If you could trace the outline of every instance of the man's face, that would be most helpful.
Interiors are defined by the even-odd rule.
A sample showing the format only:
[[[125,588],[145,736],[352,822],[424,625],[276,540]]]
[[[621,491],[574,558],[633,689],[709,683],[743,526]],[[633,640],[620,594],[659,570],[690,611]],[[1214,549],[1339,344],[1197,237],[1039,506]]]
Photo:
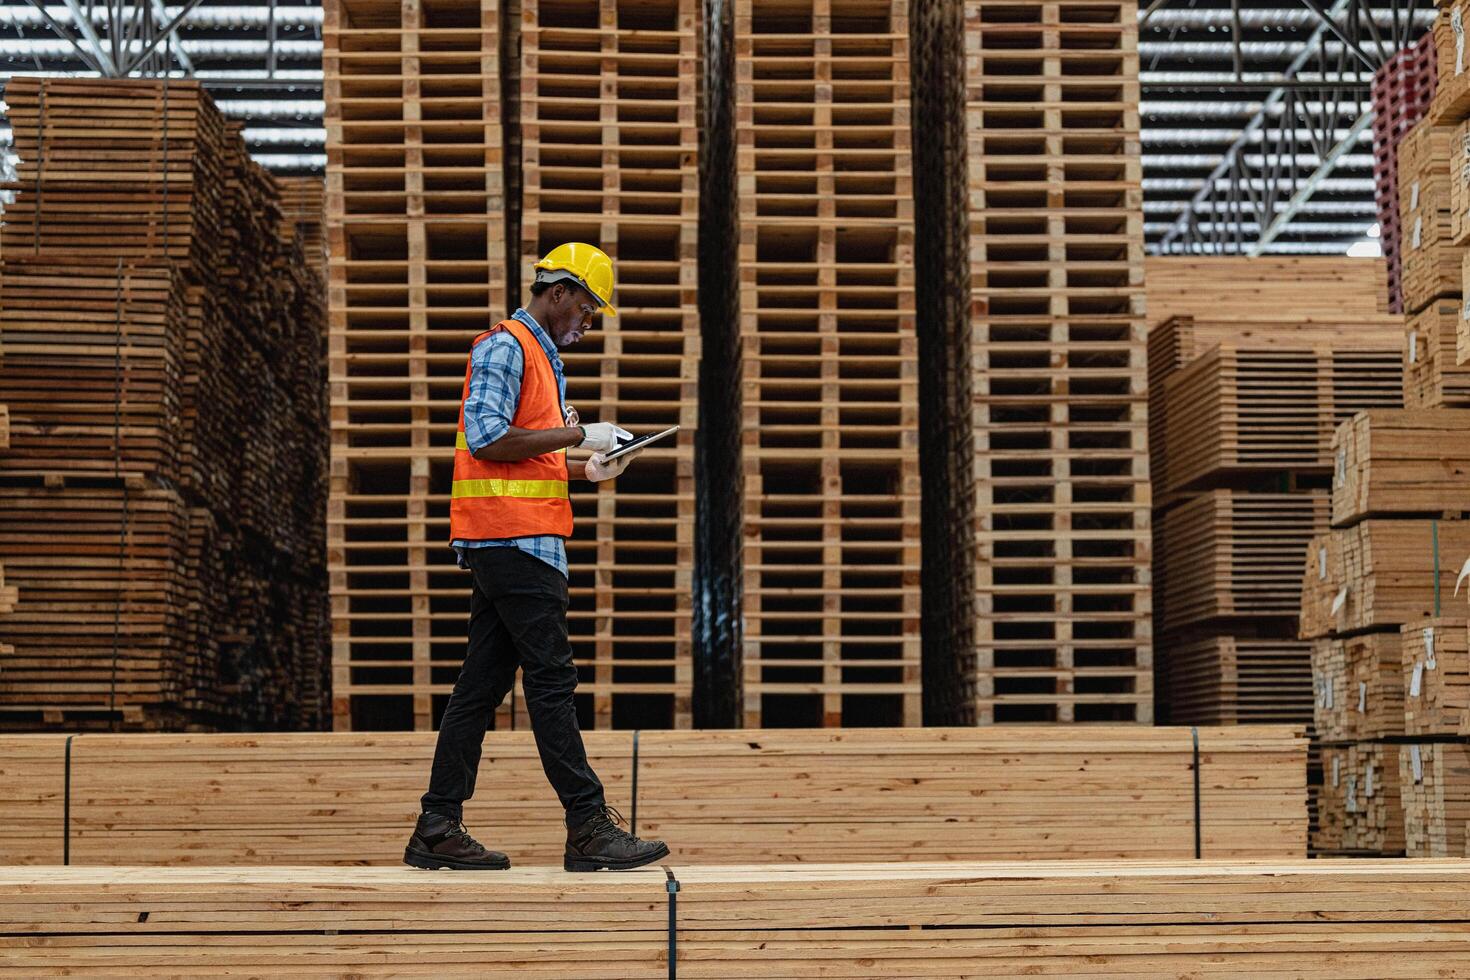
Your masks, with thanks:
[[[579,287],[567,282],[561,282],[553,286],[548,294],[550,305],[547,327],[554,343],[561,348],[569,347],[582,339],[592,328],[593,322],[598,313],[598,306],[594,297]]]

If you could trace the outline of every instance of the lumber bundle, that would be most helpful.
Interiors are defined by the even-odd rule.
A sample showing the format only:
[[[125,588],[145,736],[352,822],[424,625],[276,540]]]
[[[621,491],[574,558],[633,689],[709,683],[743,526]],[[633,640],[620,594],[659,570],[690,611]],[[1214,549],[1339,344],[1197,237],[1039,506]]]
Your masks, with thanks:
[[[1148,255],[1144,262],[1149,331],[1176,316],[1209,317],[1231,322],[1259,319],[1265,310],[1283,322],[1366,318],[1388,313],[1385,290],[1386,266],[1384,260],[1343,261],[1340,257],[1266,255],[1255,257],[1231,255]]]
[[[1325,549],[1320,539],[1311,546],[1303,579],[1303,611],[1300,634],[1304,638],[1390,629],[1434,615],[1436,589],[1444,597],[1452,596],[1458,565],[1455,556],[1470,555],[1470,521],[1367,520],[1355,526],[1332,531],[1333,544]]]
[[[1435,618],[1410,623],[1402,626],[1400,642],[1399,686],[1404,698],[1404,730],[1408,735],[1418,737],[1470,737],[1470,644],[1464,618]]]
[[[1214,725],[1296,723],[1310,716],[1310,643],[1288,638],[1255,639],[1249,636],[1209,635],[1170,643],[1166,664],[1156,680],[1161,700],[1167,704],[1171,724]]]
[[[1429,122],[1438,125],[1452,125],[1470,115],[1470,75],[1465,70],[1470,66],[1463,38],[1470,7],[1466,0],[1443,0],[1438,5],[1438,13],[1432,31],[1437,67],[1437,84],[1427,115]]]
[[[1100,978],[1149,975],[1409,978],[1470,971],[1463,897],[1470,873],[1457,861],[1326,863],[1298,861],[1237,864],[1084,862],[685,867],[677,863],[620,875],[571,876],[547,868],[520,868],[490,876],[463,876],[447,889],[441,877],[403,869],[19,868],[0,870],[0,951],[15,974],[118,972],[193,975],[224,973],[372,976],[416,972],[439,976],[499,973],[518,976],[559,975],[574,961],[579,977],[652,980],[669,976],[798,975],[940,977],[990,975]],[[669,896],[671,875],[678,882],[677,907]]]
[[[1439,299],[1407,319],[1403,369],[1404,406],[1410,409],[1470,408],[1470,365],[1457,365],[1457,332],[1462,321],[1462,305],[1456,298]],[[1470,262],[1470,250],[1465,257]]]
[[[448,516],[455,417],[470,341],[508,313],[502,145],[501,8],[495,0],[469,5],[421,4],[386,5],[372,0],[332,0],[324,5],[323,62],[327,139],[326,208],[329,257],[329,365],[332,405],[329,541],[334,722],[339,727],[429,729],[451,690],[464,654],[464,623],[470,589],[448,546]]]
[[[605,0],[600,4],[526,0],[521,5],[519,84],[522,194],[516,275],[527,298],[534,263],[565,241],[588,241],[608,252],[617,269],[616,317],[605,316],[587,339],[565,353],[568,398],[585,422],[605,419],[642,434],[680,424],[677,435],[649,449],[608,491],[572,493],[577,527],[567,547],[571,576],[568,624],[580,677],[577,696],[591,707],[583,727],[688,728],[692,722],[692,580],[695,489],[693,475],[700,334],[697,300],[698,176],[696,4],[694,0]]]
[[[1369,740],[1403,735],[1405,730],[1405,706],[1403,676],[1401,665],[1403,643],[1396,633],[1376,633],[1338,639],[1320,639],[1313,641],[1312,662],[1314,701],[1314,735],[1328,741]]]
[[[1413,410],[1364,412],[1341,424],[1331,441],[1335,465],[1332,499],[1332,524],[1343,528],[1369,517],[1394,515],[1455,516],[1470,510],[1470,494],[1466,494],[1465,483],[1470,470],[1470,449],[1464,437],[1470,430],[1470,411],[1417,409]],[[1458,564],[1464,556],[1448,551],[1446,560]]]
[[[1166,632],[1204,624],[1223,625],[1222,620],[1249,620],[1259,627],[1263,620],[1282,619],[1288,633],[1294,623],[1300,601],[1300,557],[1313,535],[1326,531],[1328,523],[1328,502],[1322,495],[1290,494],[1253,494],[1228,490],[1215,490],[1196,495],[1158,517],[1159,625]]]
[[[996,0],[970,0],[964,5],[966,117],[970,122],[967,184],[971,319],[957,358],[972,369],[962,492],[974,516],[975,568],[949,575],[965,589],[974,651],[961,656],[956,704],[943,706],[955,722],[1153,720],[1143,287],[1143,244],[1138,147],[1137,12],[1132,3],[1048,3],[1022,7]]]
[[[978,729],[644,731],[635,745],[633,732],[587,732],[588,755],[617,806],[643,836],[666,838],[681,863],[856,861],[880,850],[896,860],[939,860],[1192,857],[1195,852],[1195,745],[1190,729],[1123,726],[990,726]],[[72,739],[68,785],[63,742],[0,738],[0,773],[17,776],[0,793],[0,828],[32,823],[46,832],[30,838],[0,830],[0,865],[54,860],[63,791],[71,803],[66,844],[73,864],[391,864],[399,862],[434,755],[433,733],[314,733],[234,735],[83,735]],[[1199,838],[1204,857],[1301,856],[1306,847],[1305,742],[1299,729],[1272,727],[1198,730]],[[542,773],[529,732],[491,732],[486,743],[479,793],[466,805],[465,822],[487,845],[508,851],[516,865],[558,863],[564,844],[561,810]]]
[[[1403,139],[1398,148],[1403,310],[1412,315],[1442,297],[1458,297],[1461,292],[1461,266],[1464,248],[1454,244],[1450,199],[1450,145],[1454,135],[1453,127],[1431,124],[1425,119]]]
[[[1389,339],[1378,349],[1253,349],[1221,343],[1164,381],[1165,421],[1161,492],[1172,494],[1239,477],[1324,470],[1330,465],[1330,437],[1339,422],[1364,409],[1396,406],[1402,403],[1402,384],[1399,376],[1400,354]]]
[[[1,238],[8,259],[0,273],[0,323],[12,358],[0,382],[17,437],[0,464],[0,550],[14,584],[37,600],[0,627],[0,638],[13,647],[0,674],[0,728],[11,730],[57,725],[82,730],[116,727],[318,727],[326,713],[324,566],[325,387],[321,364],[324,311],[321,282],[281,227],[278,192],[271,176],[249,159],[237,125],[227,126],[197,82],[18,78],[6,86],[20,165]]]
[[[299,241],[307,261],[314,266],[325,283],[327,273],[327,252],[324,231],[325,209],[325,189],[323,179],[315,176],[275,177],[280,192],[283,230],[289,232],[293,240]]]
[[[1401,267],[1397,149],[1400,142],[1425,113],[1435,90],[1437,78],[1433,32],[1394,53],[1375,71],[1371,91],[1373,106],[1373,166],[1375,197],[1380,230],[1379,238],[1386,266],[1389,311],[1402,313]],[[1452,220],[1454,224],[1453,241],[1463,242],[1456,196],[1462,185],[1458,180],[1451,185]],[[1452,173],[1459,174],[1452,157]]]
[[[739,210],[740,318],[744,502],[744,717],[746,726],[920,724],[918,359],[915,318],[908,0],[886,0],[876,4],[737,0],[734,13]]]
[[[1470,745],[1460,742],[1418,742],[1399,746],[1399,775],[1405,819],[1407,855],[1416,858],[1450,857],[1459,858],[1470,857]]]
[[[1324,745],[1322,749],[1324,780],[1318,801],[1318,831],[1313,841],[1314,851],[1320,855],[1395,856],[1405,853],[1405,818],[1400,796],[1398,745],[1379,742],[1357,742],[1344,745]]]

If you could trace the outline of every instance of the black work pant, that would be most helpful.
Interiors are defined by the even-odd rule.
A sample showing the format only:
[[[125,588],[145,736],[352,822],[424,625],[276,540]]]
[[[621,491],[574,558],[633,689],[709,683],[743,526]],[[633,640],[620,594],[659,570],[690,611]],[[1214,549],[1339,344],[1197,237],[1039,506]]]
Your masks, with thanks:
[[[574,828],[604,806],[604,788],[588,762],[573,703],[577,678],[567,634],[568,581],[557,569],[515,547],[482,547],[465,549],[473,580],[467,656],[441,720],[428,791],[421,799],[422,810],[462,819],[462,803],[473,795],[484,737],[495,710],[511,690],[518,667],[522,669],[526,704],[543,768]]]

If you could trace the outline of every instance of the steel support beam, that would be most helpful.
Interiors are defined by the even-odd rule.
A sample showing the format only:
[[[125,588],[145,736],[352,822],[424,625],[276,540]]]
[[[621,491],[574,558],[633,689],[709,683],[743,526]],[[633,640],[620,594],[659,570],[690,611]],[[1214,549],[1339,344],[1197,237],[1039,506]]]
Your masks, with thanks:
[[[1373,114],[1371,109],[1362,114],[1342,140],[1335,146],[1274,217],[1247,251],[1250,256],[1259,256],[1287,226],[1316,190],[1320,184],[1335,168],[1339,160],[1353,148],[1363,132],[1371,125]]]

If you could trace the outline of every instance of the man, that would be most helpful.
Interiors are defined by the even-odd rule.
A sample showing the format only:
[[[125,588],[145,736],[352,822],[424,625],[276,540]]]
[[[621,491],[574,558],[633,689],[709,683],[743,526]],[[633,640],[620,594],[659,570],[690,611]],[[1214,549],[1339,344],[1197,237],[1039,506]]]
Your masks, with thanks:
[[[564,542],[573,530],[567,484],[572,471],[595,484],[618,477],[637,452],[609,462],[603,457],[631,435],[608,421],[579,426],[575,410],[565,404],[565,382],[558,350],[585,337],[598,314],[617,315],[610,304],[615,280],[611,260],[601,250],[579,242],[558,246],[536,265],[531,303],[473,340],[463,390],[451,496],[451,543],[473,579],[467,656],[443,715],[427,793],[403,860],[414,867],[472,870],[509,868],[508,856],[480,846],[462,824],[462,805],[473,794],[484,736],[494,711],[512,688],[517,667],[522,668],[526,703],[542,765],[564,808],[567,833],[564,867],[567,871],[637,868],[669,855],[663,841],[643,841],[618,827],[623,817],[606,804],[602,784],[588,763],[572,697],[578,680],[567,635],[567,562]],[[593,450],[590,460],[574,470],[565,456],[569,446]]]

